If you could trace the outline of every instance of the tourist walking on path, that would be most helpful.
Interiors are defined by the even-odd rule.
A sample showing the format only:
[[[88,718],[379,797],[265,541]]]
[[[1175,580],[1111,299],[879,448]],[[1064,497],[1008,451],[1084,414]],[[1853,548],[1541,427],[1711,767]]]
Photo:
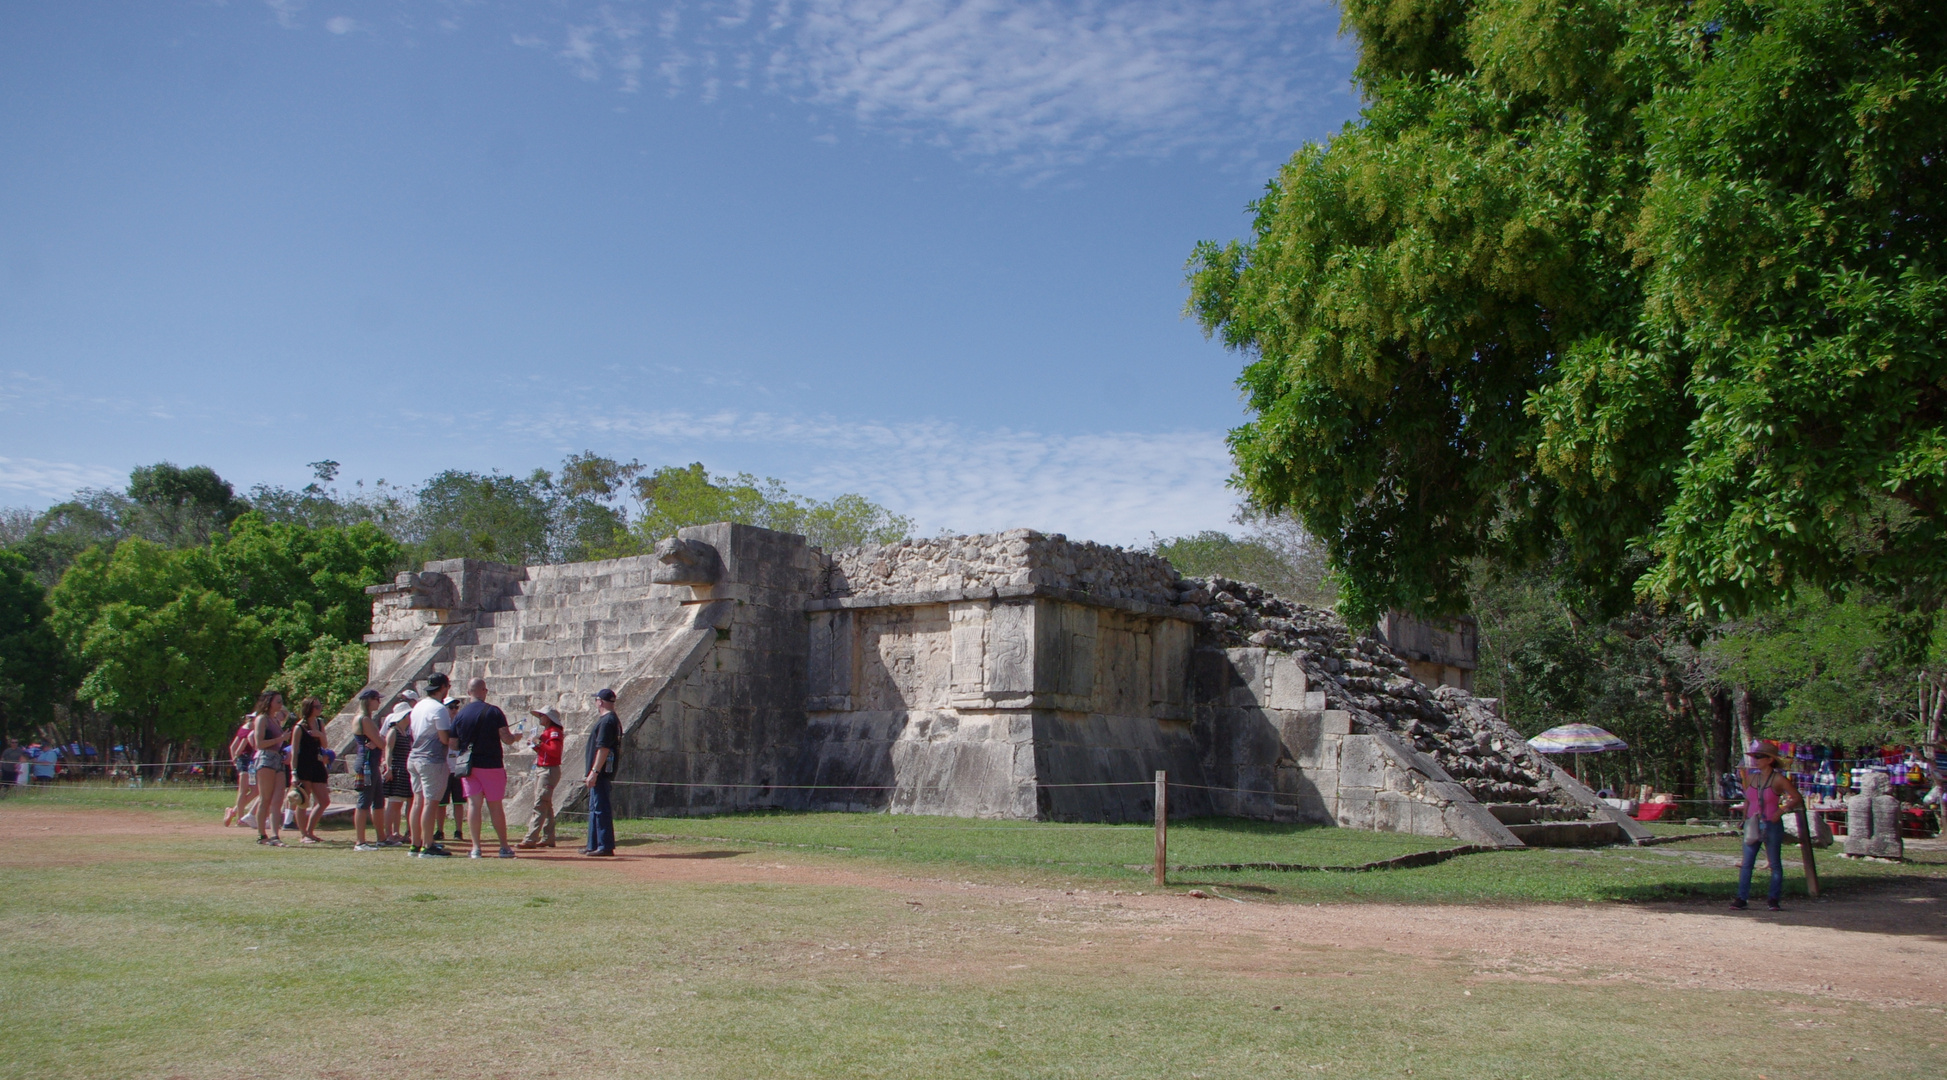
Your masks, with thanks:
[[[228,827],[248,818],[248,807],[256,798],[254,747],[252,741],[252,730],[255,718],[254,714],[244,716],[227,749],[237,773],[237,798],[233,806],[225,810],[224,825]]]
[[[1745,824],[1743,855],[1736,898],[1731,906],[1740,910],[1747,907],[1757,852],[1761,846],[1766,854],[1770,875],[1767,906],[1773,911],[1780,911],[1784,877],[1781,849],[1784,830],[1782,814],[1796,810],[1802,803],[1802,797],[1790,778],[1780,767],[1777,744],[1769,739],[1751,743],[1741,778]]]
[[[410,813],[411,857],[444,857],[451,854],[432,840],[435,807],[444,795],[449,777],[447,750],[453,743],[451,714],[441,699],[451,680],[443,674],[435,672],[427,679],[427,695],[413,707],[411,718],[413,742],[407,763],[412,782],[413,804]]]
[[[405,820],[406,811],[412,801],[411,782],[407,764],[412,744],[410,713],[418,698],[417,693],[408,689],[383,723],[381,733],[383,739],[380,770],[385,796],[384,820],[381,830],[387,845],[398,846],[407,843],[406,831],[410,826]]]
[[[379,771],[379,764],[384,745],[376,710],[382,697],[376,689],[366,688],[356,698],[360,708],[354,729],[357,800],[354,810],[355,851],[379,850],[386,838],[383,821],[386,800]],[[372,824],[377,835],[377,843],[368,843],[365,837],[368,821]]]
[[[561,757],[564,739],[562,727],[556,709],[530,710],[542,723],[541,729],[530,743],[536,754],[534,766],[537,790],[525,837],[517,846],[524,848],[554,847],[556,843],[556,817],[552,799],[561,774]]]
[[[483,679],[475,678],[469,681],[468,694],[473,700],[462,707],[454,721],[454,732],[462,753],[465,772],[462,781],[468,804],[468,819],[473,838],[470,854],[473,859],[482,857],[483,810],[491,820],[499,842],[498,857],[512,859],[515,855],[508,842],[504,803],[506,784],[503,747],[518,741],[518,735],[510,728],[503,710],[487,701],[487,685]]]
[[[611,784],[616,770],[621,734],[619,718],[615,712],[615,693],[605,687],[596,694],[600,712],[589,736],[585,752],[588,813],[588,828],[585,854],[600,857],[613,856],[616,844],[611,796]]]
[[[322,702],[317,697],[307,697],[301,702],[299,722],[294,732],[292,763],[295,780],[304,797],[304,805],[299,808],[297,819],[302,844],[317,844],[322,842],[315,832],[330,802],[328,767],[323,756],[325,737]]]
[[[290,736],[284,726],[287,716],[281,694],[268,690],[259,697],[252,727],[252,744],[255,754],[254,768],[258,795],[255,814],[260,843],[282,847],[280,827],[285,773],[284,750]]]

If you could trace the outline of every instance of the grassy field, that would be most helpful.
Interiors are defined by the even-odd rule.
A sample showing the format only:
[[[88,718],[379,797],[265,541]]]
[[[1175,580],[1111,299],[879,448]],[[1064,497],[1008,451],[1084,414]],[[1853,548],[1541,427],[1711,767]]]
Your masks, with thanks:
[[[221,791],[67,788],[0,799],[0,829],[12,861],[0,879],[0,1001],[10,1038],[0,1077],[489,1076],[855,1077],[1392,1076],[1435,1077],[1753,1077],[1818,1077],[1860,1046],[1855,1025],[1895,1031],[1938,1023],[1938,1011],[1606,982],[1601,973],[1555,982],[1481,979],[1468,964],[1338,948],[1333,942],[1173,938],[1167,924],[1105,922],[1100,912],[1004,903],[971,892],[915,901],[902,888],[631,878],[598,861],[432,862],[344,849],[264,851],[238,831],[159,828],[205,822],[227,802]],[[1120,864],[1144,857],[1147,831],[1000,825],[957,832],[832,815],[768,816],[629,822],[623,833],[682,868],[686,857],[742,850],[778,867],[865,866],[1013,881],[1145,882]],[[1550,895],[1550,874],[1581,875],[1567,892],[1722,882],[1724,871],[1635,851],[1629,864],[1595,852],[1480,855],[1414,871],[1222,878],[1225,887],[1275,880],[1275,897]],[[1271,849],[1300,861],[1410,850],[1417,839],[1210,824],[1172,829],[1187,853]],[[34,810],[101,812],[137,827],[80,841],[18,833]],[[1848,1075],[1916,1076],[1932,1053],[1909,1041],[1878,1044]],[[649,841],[650,832],[737,840]]]
[[[617,831],[624,837],[711,840],[819,852],[889,864],[947,865],[982,880],[1120,883],[1133,888],[1147,880],[1155,846],[1151,827],[928,819],[880,814],[795,814],[759,813],[700,818],[660,818],[622,822]],[[1365,872],[1199,871],[1173,876],[1173,884],[1228,888],[1286,900],[1354,899],[1423,902],[1465,902],[1650,900],[1733,896],[1740,843],[1735,837],[1707,837],[1646,848],[1548,849],[1476,853],[1424,868]],[[1171,864],[1271,862],[1332,867],[1352,866],[1414,852],[1455,846],[1455,841],[1397,834],[1224,819],[1197,819],[1171,823],[1169,834]],[[1819,853],[1821,887],[1828,893],[1947,873],[1947,857],[1920,854],[1904,865],[1843,860],[1829,849]],[[1804,890],[1797,849],[1787,848],[1787,894],[1798,897]],[[1675,826],[1660,832],[1699,834],[1712,830]]]

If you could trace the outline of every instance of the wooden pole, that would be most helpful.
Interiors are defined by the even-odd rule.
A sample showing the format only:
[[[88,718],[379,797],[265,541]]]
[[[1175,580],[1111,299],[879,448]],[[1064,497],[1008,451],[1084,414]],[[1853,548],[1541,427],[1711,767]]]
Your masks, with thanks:
[[[1167,835],[1167,772],[1159,769],[1155,774],[1155,794],[1154,799],[1155,821],[1155,852],[1154,875],[1155,884],[1160,887],[1166,885]]]
[[[1819,897],[1819,887],[1815,862],[1812,834],[1806,808],[1801,804],[1795,812],[1796,816],[1804,875],[1808,897],[1815,899]]]

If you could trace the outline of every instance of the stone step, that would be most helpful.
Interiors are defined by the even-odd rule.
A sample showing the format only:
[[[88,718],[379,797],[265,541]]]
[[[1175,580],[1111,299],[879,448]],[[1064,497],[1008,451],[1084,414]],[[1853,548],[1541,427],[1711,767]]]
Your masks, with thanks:
[[[1583,820],[1518,824],[1508,824],[1508,829],[1528,847],[1591,847],[1628,843],[1629,839],[1622,826],[1616,822]]]

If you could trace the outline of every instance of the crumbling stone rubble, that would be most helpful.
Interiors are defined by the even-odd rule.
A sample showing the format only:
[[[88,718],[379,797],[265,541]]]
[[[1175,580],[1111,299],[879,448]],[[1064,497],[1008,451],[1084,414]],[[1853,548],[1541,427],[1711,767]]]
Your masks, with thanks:
[[[910,539],[887,545],[836,550],[829,557],[828,596],[927,594],[1038,586],[1068,589],[1110,599],[1124,599],[1169,604],[1178,592],[1179,575],[1164,561],[1150,554],[1023,529],[994,534]]]
[[[1207,579],[1185,578],[1178,581],[1178,602],[1197,606],[1204,612],[1197,643],[1213,647],[1256,646],[1291,655],[1305,668],[1311,686],[1325,690],[1328,708],[1349,711],[1356,730],[1393,732],[1408,737],[1416,749],[1430,755],[1480,803],[1534,805],[1545,818],[1581,818],[1587,813],[1550,778],[1551,767],[1522,737],[1495,714],[1495,703],[1456,687],[1428,688],[1409,676],[1407,663],[1372,635],[1353,636],[1336,613],[1291,602],[1252,584],[1214,577]]]

